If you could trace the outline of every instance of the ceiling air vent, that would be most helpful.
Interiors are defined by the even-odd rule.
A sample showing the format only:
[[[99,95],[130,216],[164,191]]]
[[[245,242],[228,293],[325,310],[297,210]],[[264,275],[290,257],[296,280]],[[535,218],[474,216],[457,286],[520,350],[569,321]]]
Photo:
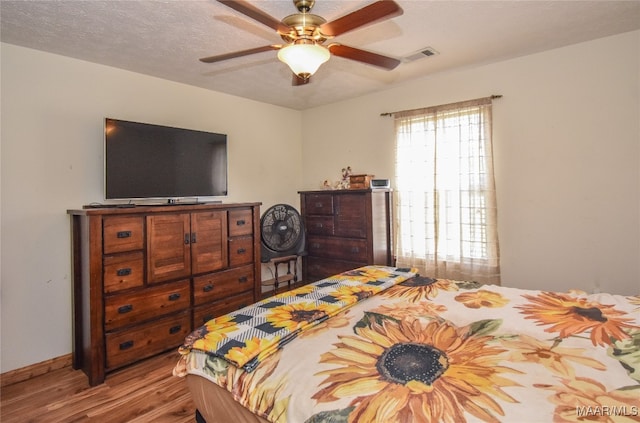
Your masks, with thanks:
[[[426,47],[405,57],[404,60],[406,62],[410,62],[421,59],[426,57],[430,57],[439,54],[436,50],[431,47]]]

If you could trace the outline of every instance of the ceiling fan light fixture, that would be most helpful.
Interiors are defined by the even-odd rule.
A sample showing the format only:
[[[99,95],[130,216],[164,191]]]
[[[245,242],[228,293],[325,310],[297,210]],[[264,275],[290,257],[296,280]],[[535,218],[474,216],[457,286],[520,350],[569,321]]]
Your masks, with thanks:
[[[278,59],[289,66],[293,73],[304,79],[308,78],[315,73],[322,64],[329,60],[330,56],[330,52],[323,46],[316,44],[294,44],[281,48],[278,52]]]

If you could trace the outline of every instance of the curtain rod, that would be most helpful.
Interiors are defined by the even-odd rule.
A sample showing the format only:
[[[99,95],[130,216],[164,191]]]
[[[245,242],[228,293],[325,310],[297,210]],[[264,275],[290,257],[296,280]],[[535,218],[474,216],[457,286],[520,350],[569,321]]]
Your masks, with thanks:
[[[429,107],[424,107],[422,108],[411,109],[393,112],[389,112],[381,113],[380,116],[392,116],[398,113],[402,113],[409,112],[415,110],[419,110],[424,109]],[[492,95],[488,98],[493,99],[497,99],[502,98],[502,95]]]

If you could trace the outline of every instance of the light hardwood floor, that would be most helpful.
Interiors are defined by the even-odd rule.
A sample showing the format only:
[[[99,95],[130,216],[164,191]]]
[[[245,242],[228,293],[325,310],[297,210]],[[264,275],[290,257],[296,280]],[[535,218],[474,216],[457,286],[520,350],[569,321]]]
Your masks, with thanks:
[[[104,384],[93,387],[89,387],[86,375],[81,371],[66,367],[26,381],[3,387],[1,391],[0,408],[0,422],[5,423],[49,422],[53,423],[90,422],[107,422],[111,423],[126,422],[163,422],[170,423],[195,422],[195,408],[187,388],[185,380],[172,375],[172,370],[178,359],[177,351],[171,351],[108,375]]]
[[[74,422],[143,423],[149,422],[172,423],[195,422],[195,406],[188,391],[185,380],[172,375],[172,370],[179,358],[176,350],[165,353],[108,375],[104,384],[93,387],[89,387],[86,375],[81,371],[68,366],[25,381],[2,387],[0,393],[0,423],[70,423]],[[304,281],[290,284],[284,283],[277,291],[263,292],[263,298],[304,285]]]

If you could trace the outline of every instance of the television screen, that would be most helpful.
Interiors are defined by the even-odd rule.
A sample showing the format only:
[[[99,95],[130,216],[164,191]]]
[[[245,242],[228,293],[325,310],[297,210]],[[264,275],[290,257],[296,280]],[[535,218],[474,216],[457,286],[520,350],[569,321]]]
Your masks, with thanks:
[[[221,134],[106,118],[105,123],[105,165],[104,169],[105,187],[105,199],[134,199],[227,196],[227,135]]]

